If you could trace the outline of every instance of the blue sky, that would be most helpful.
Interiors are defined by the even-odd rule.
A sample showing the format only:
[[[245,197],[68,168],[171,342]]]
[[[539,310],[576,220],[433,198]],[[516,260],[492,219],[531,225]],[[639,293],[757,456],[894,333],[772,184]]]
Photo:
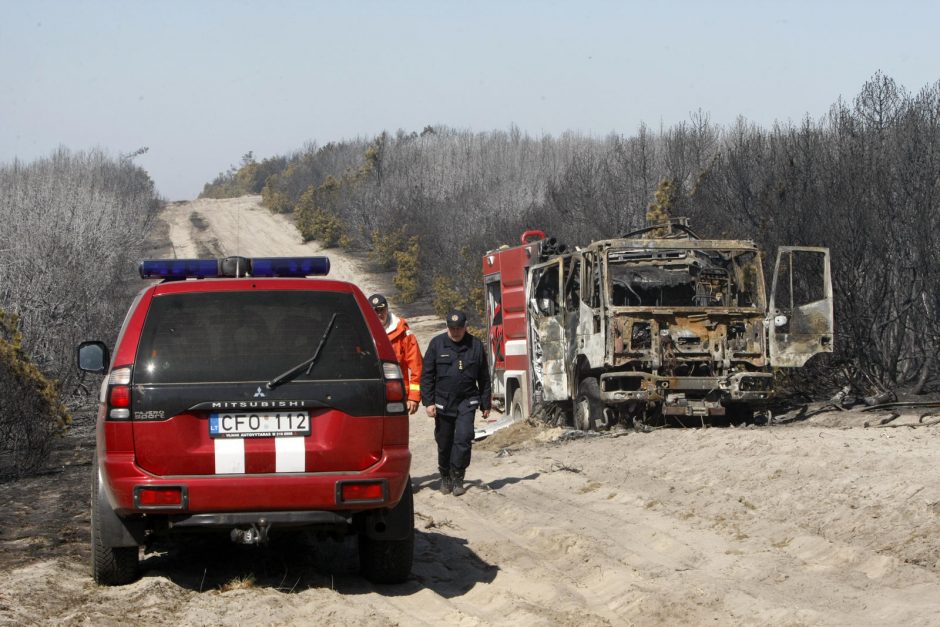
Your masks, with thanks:
[[[117,156],[147,145],[149,152],[136,160],[153,178],[159,191],[170,200],[194,198],[206,183],[251,149],[258,158],[293,152],[311,141],[322,143],[400,129],[417,132],[430,123],[482,132],[516,125],[530,134],[559,134],[569,130],[594,135],[633,134],[642,122],[656,129],[683,121],[700,108],[717,124],[731,124],[739,115],[761,125],[821,117],[839,97],[852,99],[866,80],[880,70],[913,93],[940,80],[940,2],[805,1],[515,2],[387,1],[186,1],[0,0],[0,163],[43,157],[61,145],[76,150],[100,147]]]

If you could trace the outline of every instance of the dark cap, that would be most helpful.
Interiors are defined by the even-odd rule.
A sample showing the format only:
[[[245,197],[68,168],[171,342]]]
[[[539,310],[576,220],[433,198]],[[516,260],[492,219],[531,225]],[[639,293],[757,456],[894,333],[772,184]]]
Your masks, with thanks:
[[[385,297],[381,294],[376,293],[369,297],[369,301],[373,309],[379,309],[387,307],[387,301]]]
[[[446,323],[448,327],[462,327],[466,325],[466,314],[460,310],[454,309],[447,314]]]

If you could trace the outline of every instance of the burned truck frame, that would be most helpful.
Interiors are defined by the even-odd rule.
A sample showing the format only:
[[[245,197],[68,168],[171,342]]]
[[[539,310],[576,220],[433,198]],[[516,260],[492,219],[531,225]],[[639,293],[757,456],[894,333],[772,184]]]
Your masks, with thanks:
[[[567,410],[576,428],[603,429],[618,421],[640,427],[670,421],[717,419],[747,421],[774,396],[773,367],[801,367],[812,355],[833,350],[833,308],[828,248],[784,247],[779,248],[769,300],[765,291],[762,255],[753,241],[698,239],[682,218],[616,238],[597,241],[571,252],[537,231],[528,231],[519,246],[491,251],[483,259],[494,396],[504,402],[513,421],[527,415],[541,402]]]

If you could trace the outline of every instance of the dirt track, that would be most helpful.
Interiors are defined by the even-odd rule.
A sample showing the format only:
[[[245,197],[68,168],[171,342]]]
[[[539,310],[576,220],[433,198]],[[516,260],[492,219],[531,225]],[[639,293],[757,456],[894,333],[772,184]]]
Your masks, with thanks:
[[[86,508],[92,441],[90,418],[81,416],[50,462],[50,474],[0,485],[0,502],[8,503],[0,522],[0,623],[115,624],[502,624],[601,625],[605,624],[940,625],[940,426],[874,426],[881,416],[856,412],[826,413],[781,427],[663,430],[647,434],[619,432],[589,437],[521,425],[477,444],[468,477],[475,485],[461,498],[438,494],[431,420],[421,412],[412,418],[413,481],[416,489],[417,539],[413,579],[400,586],[374,587],[357,575],[354,543],[318,543],[304,537],[286,537],[265,550],[211,542],[159,548],[143,556],[143,579],[123,588],[99,588],[89,579]],[[251,254],[318,254],[316,244],[303,244],[288,220],[257,207],[255,198],[173,205],[163,214],[177,255]],[[363,290],[392,292],[388,275],[366,273],[361,262],[330,250],[333,277],[357,282]],[[419,305],[405,311],[423,346],[442,326]],[[918,414],[910,414],[889,424],[918,424]]]

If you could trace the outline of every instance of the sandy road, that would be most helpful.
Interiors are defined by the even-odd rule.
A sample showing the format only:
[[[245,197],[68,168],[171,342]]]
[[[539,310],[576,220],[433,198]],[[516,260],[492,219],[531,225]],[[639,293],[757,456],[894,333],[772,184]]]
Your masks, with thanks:
[[[461,498],[438,494],[431,421],[420,413],[411,419],[417,538],[413,579],[399,586],[375,587],[357,576],[353,543],[330,544],[295,537],[262,550],[225,544],[152,551],[144,557],[142,580],[122,588],[98,588],[91,582],[84,562],[73,556],[49,557],[0,573],[0,622],[52,622],[70,624],[311,624],[604,625],[609,624],[940,625],[940,427],[867,428],[878,416],[851,412],[823,414],[785,427],[667,430],[644,434],[621,432],[591,436],[519,426],[476,445],[468,477],[475,485]],[[303,244],[287,220],[257,207],[255,198],[173,205],[164,214],[177,255],[218,254],[269,255],[319,254],[316,243]],[[365,291],[391,292],[387,275],[369,275],[359,261],[331,250],[332,277],[355,282]],[[431,315],[410,317],[423,347],[441,325]],[[233,591],[225,586],[250,578],[255,583]],[[920,424],[914,414],[891,423]],[[88,522],[78,511],[75,526]]]

